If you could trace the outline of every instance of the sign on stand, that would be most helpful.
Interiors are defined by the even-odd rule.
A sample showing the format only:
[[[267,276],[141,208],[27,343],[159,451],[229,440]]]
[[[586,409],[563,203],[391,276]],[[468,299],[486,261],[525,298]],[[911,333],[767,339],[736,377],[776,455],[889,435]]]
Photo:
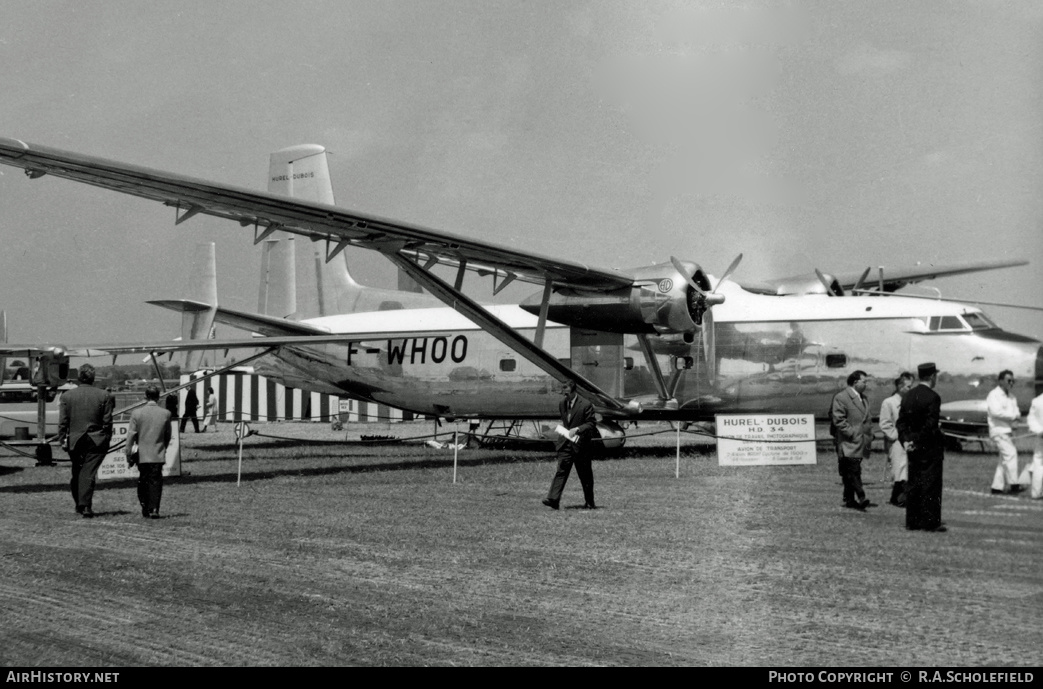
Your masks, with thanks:
[[[115,422],[113,426],[113,435],[109,446],[122,445],[119,449],[108,454],[98,470],[97,481],[133,478],[137,479],[139,475],[138,467],[128,467],[127,462],[127,448],[124,443],[127,437],[129,428],[129,422]],[[177,420],[171,420],[171,441],[167,448],[166,459],[163,468],[163,476],[181,476],[181,465],[178,424]]]
[[[767,414],[763,415],[716,415],[717,454],[720,466],[789,465],[816,464],[816,448],[814,414]]]

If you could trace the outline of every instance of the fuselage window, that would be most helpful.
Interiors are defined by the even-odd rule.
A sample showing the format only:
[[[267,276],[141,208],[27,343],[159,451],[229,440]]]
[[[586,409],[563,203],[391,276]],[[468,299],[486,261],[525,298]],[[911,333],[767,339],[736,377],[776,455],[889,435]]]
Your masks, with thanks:
[[[517,361],[513,359],[501,359],[499,363],[500,370],[506,372],[511,372],[516,371]]]
[[[825,360],[827,368],[843,368],[847,366],[847,359],[846,354],[826,354]]]

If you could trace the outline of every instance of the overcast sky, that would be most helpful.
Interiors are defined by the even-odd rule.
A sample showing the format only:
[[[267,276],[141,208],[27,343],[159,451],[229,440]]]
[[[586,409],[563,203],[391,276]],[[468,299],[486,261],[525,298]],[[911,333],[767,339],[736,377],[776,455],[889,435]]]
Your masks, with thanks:
[[[1043,209],[1043,3],[1027,1],[724,3],[679,2],[306,1],[147,3],[115,0],[55,2],[0,0],[0,135],[232,184],[264,189],[269,152],[297,143],[328,146],[337,205],[618,269],[661,262],[676,254],[718,275],[739,251],[746,256],[735,277],[752,281],[814,270],[845,272],[869,266],[1027,258],[1031,266],[932,282],[948,298],[1042,305]],[[248,228],[199,216],[175,228],[171,208],[48,176],[31,182],[16,168],[0,167],[0,307],[7,312],[11,341],[75,343],[173,338],[180,319],[143,301],[184,296],[193,244],[217,241],[220,301],[233,309],[256,310],[258,252]],[[372,285],[393,286],[394,270],[375,253],[351,253],[353,274]],[[985,307],[1008,330],[1043,338],[1043,313]],[[472,295],[488,299],[492,288],[473,277],[466,283]]]

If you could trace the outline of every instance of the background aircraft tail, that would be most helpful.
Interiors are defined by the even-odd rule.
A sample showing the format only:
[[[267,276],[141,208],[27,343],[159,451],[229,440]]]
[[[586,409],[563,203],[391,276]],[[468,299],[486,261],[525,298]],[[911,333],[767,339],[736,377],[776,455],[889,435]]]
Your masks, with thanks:
[[[181,336],[184,341],[196,339],[208,339],[213,337],[214,322],[217,309],[216,258],[215,244],[211,243],[196,245],[194,258],[191,262],[193,269],[190,276],[186,295],[190,305],[182,311],[182,325]],[[194,370],[198,368],[205,353],[201,351],[188,351],[185,358],[185,370]]]
[[[349,274],[346,255],[342,252],[326,263],[324,243],[302,241],[284,233],[277,233],[278,239],[265,242],[262,255],[258,309],[261,314],[296,320],[354,312],[373,311],[441,305],[434,297],[416,292],[381,289],[360,285]],[[270,155],[268,192],[303,200],[334,205],[334,197],[325,147],[313,144],[304,144],[283,149]]]

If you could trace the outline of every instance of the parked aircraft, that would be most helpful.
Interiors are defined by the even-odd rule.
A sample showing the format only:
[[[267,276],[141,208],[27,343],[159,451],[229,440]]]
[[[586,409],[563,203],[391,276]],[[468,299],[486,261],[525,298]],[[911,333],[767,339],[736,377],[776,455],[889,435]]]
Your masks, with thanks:
[[[674,259],[630,270],[602,269],[335,207],[322,146],[298,146],[273,154],[268,194],[8,139],[0,139],[0,163],[23,168],[30,178],[62,177],[157,201],[177,209],[176,224],[201,214],[235,220],[265,245],[259,315],[219,308],[214,294],[202,299],[153,302],[182,312],[185,342],[98,345],[75,353],[169,352],[197,348],[261,347],[262,372],[293,387],[356,397],[424,414],[460,418],[551,418],[557,414],[556,380],[572,379],[608,422],[629,419],[711,420],[717,413],[822,413],[851,370],[861,369],[886,382],[870,392],[874,409],[890,391],[890,379],[924,361],[935,361],[942,372],[937,389],[945,400],[982,399],[999,369],[1012,368],[1019,383],[1015,392],[1023,409],[1043,385],[1043,351],[1038,340],[1000,330],[977,306],[883,294],[929,278],[1025,264],[1020,260],[917,267],[881,272],[872,297],[863,290],[868,272],[836,277],[820,273],[760,283],[740,283],[729,278],[739,258],[717,279],[695,263]],[[362,287],[351,279],[342,253],[350,245],[380,252],[432,295]],[[540,285],[543,289],[519,305],[482,305],[461,290],[467,270],[491,279],[494,295],[516,280]],[[217,321],[258,334],[253,339],[201,340]],[[433,271],[439,264],[456,272],[452,285]],[[309,238],[310,243],[268,240],[286,235]],[[41,354],[59,359],[75,350],[52,350]],[[28,348],[12,346],[0,354],[26,354]],[[306,251],[288,250],[304,243]]]

